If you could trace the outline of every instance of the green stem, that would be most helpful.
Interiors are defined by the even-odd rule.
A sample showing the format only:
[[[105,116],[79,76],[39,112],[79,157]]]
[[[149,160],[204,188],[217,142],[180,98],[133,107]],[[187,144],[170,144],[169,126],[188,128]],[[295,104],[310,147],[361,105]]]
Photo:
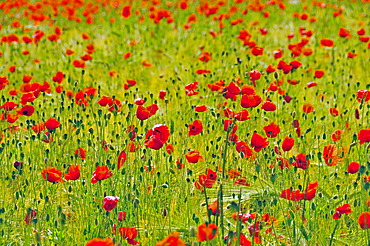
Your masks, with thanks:
[[[331,235],[329,246],[331,246],[332,245],[335,232],[336,231],[339,224],[339,220],[338,220]]]

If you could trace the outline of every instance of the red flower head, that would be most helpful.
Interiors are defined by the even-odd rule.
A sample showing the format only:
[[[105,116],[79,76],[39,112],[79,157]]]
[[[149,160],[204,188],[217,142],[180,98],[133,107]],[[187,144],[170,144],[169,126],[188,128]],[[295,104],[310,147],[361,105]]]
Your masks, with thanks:
[[[370,142],[370,128],[366,128],[368,129],[361,129],[358,134],[358,139],[361,141],[358,143],[362,144],[366,142]]]
[[[49,118],[45,123],[45,127],[50,131],[55,129],[59,127],[60,126],[60,122],[53,117],[51,118]]]
[[[350,205],[348,204],[344,204],[344,205],[337,208],[336,207],[336,212],[333,216],[334,221],[335,220],[338,220],[341,216],[343,214],[348,214],[352,212],[351,208],[350,210]]]
[[[310,103],[305,103],[303,106],[303,110],[305,114],[306,112],[306,114],[310,113],[314,111],[314,108],[312,104]]]
[[[244,121],[250,119],[249,112],[245,109],[246,110],[242,110],[241,112],[235,114],[235,119],[239,121]]]
[[[128,19],[131,15],[131,5],[125,5],[122,10],[122,16],[123,18]]]
[[[205,241],[209,241],[216,237],[218,233],[218,229],[217,225],[213,224],[204,223],[204,224],[199,225],[198,229],[197,238],[199,242]]]
[[[320,42],[321,46],[329,47],[333,47],[334,45],[334,41],[330,39],[321,39]]]
[[[203,162],[204,160],[202,156],[200,155],[199,151],[195,150],[191,151],[190,151],[185,155],[187,156],[185,156],[188,162],[191,163]]]
[[[116,207],[118,202],[120,198],[117,196],[106,196],[103,200],[103,207],[106,211],[110,211]]]
[[[33,222],[31,221],[36,218],[37,213],[35,209],[29,208],[27,209],[27,213],[24,220],[28,226],[29,225]]]
[[[123,151],[119,154],[118,159],[117,169],[120,169],[124,164],[127,158],[127,156],[125,152]]]
[[[271,138],[275,138],[280,132],[280,128],[277,123],[272,122],[272,123],[267,126],[266,126],[263,128],[267,136],[267,137]]]
[[[63,72],[59,71],[58,71],[55,76],[52,77],[52,80],[55,82],[60,84],[60,82],[61,84],[64,78],[64,76]]]
[[[321,69],[317,69],[315,72],[315,77],[318,78],[322,78],[324,76],[325,72],[325,71]]]
[[[203,128],[202,122],[200,120],[196,120],[191,124],[189,124],[188,129],[188,136],[191,136],[200,134],[202,132]]]
[[[318,181],[314,181],[310,183],[309,183],[305,192],[305,194],[304,199],[307,200],[311,200],[315,197],[318,186]]]
[[[80,148],[77,149],[74,153],[74,155],[76,155],[83,160],[87,159],[86,158],[86,151],[85,149],[80,147]]]
[[[247,108],[256,107],[262,102],[262,100],[260,96],[255,94],[250,95],[244,94],[242,97],[241,101],[241,105],[243,108]]]
[[[269,142],[268,140],[267,142],[267,138],[265,138],[255,132],[254,132],[251,139],[251,145],[253,149],[257,152],[261,151],[264,148],[268,146]]]
[[[44,179],[50,182],[55,183],[60,182],[60,183],[64,182],[62,178],[62,176],[63,176],[61,171],[55,168],[51,167],[47,167],[42,171],[42,175]]]
[[[212,58],[209,52],[207,51],[202,51],[202,53],[198,58],[200,61],[207,62],[212,59]]]
[[[358,219],[358,223],[362,229],[369,229],[370,227],[370,212],[365,212],[361,213],[361,214]]]
[[[141,120],[145,120],[154,115],[158,110],[159,109],[157,104],[152,104],[151,106],[145,107],[141,105],[138,106],[136,113],[137,118]]]
[[[70,165],[68,173],[65,174],[64,177],[66,180],[77,180],[80,176],[80,165],[72,165],[74,164]]]
[[[162,100],[165,100],[165,97],[167,93],[165,90],[160,90],[159,94],[159,98]]]
[[[187,96],[191,96],[196,95],[200,92],[196,91],[194,90],[197,89],[198,89],[198,83],[200,82],[196,81],[194,82],[189,84],[185,86],[185,91]]]
[[[122,227],[120,227],[119,230],[119,232],[122,238],[126,239],[128,244],[135,245],[140,245],[140,243],[134,240],[137,236],[138,233],[136,228]]]
[[[366,102],[370,100],[370,92],[367,90],[361,90],[357,91],[356,95],[357,101],[361,103],[362,102]]]
[[[166,237],[162,240],[157,242],[155,245],[156,246],[186,246],[185,242],[181,239],[180,238],[180,232],[176,232],[178,231],[170,233],[167,237]]]
[[[351,174],[357,173],[360,168],[360,164],[357,162],[351,162],[348,166],[348,173],[352,173]]]
[[[7,102],[5,103],[1,106],[0,107],[1,108],[5,110],[6,111],[10,111],[16,108],[18,104],[17,104],[13,102]]]
[[[282,147],[283,151],[287,151],[286,152],[291,150],[294,145],[294,139],[291,137],[287,137],[283,140],[282,145]]]
[[[89,240],[86,245],[87,246],[114,246],[114,241],[113,243],[112,239],[108,238],[104,239],[99,238],[95,238],[90,240]]]
[[[251,51],[251,53],[255,56],[259,56],[263,55],[263,53],[264,49],[262,47],[258,46],[254,46]]]
[[[306,154],[302,153],[298,155],[297,155],[295,159],[296,159],[295,162],[292,163],[292,165],[298,168],[304,169],[304,170],[308,168],[310,164],[310,162],[311,161],[307,160]]]
[[[31,105],[26,105],[24,106],[18,110],[17,111],[17,112],[19,115],[30,116],[34,113],[35,110],[33,106]]]
[[[203,112],[207,111],[207,106],[203,105],[198,105],[193,109],[197,112]]]
[[[106,166],[98,166],[94,172],[91,181],[93,183],[97,183],[99,181],[110,178],[113,174],[113,172]]]
[[[159,125],[155,125],[152,129],[150,129],[146,135],[146,141],[144,145],[147,147],[157,150],[161,148],[168,140],[170,135],[169,128],[165,125],[161,124],[157,124]]]
[[[243,141],[237,141],[236,144],[236,149],[239,153],[243,153],[243,156],[246,157],[251,157],[253,154],[253,150],[249,147],[247,143]]]
[[[261,108],[266,111],[275,111],[277,107],[276,106],[273,102],[267,101],[263,103]]]
[[[299,201],[303,199],[305,195],[304,193],[297,189],[298,190],[293,190],[289,188],[287,189],[282,191],[281,195],[279,196],[282,198],[293,201]]]

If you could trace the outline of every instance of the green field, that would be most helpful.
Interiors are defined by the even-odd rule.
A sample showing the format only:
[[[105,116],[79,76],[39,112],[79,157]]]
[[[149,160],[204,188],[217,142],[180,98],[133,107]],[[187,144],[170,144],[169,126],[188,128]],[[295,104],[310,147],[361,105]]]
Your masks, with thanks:
[[[154,0],[129,1],[119,0],[1,0],[0,8],[0,187],[0,245],[154,245],[158,246],[213,245],[370,245],[370,126],[369,122],[370,96],[370,17],[370,0],[339,1],[181,0],[166,1]]]

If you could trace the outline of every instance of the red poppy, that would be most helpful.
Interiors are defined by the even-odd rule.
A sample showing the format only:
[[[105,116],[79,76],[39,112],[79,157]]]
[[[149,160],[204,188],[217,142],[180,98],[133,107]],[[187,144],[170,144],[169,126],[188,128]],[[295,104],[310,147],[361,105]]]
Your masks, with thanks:
[[[225,119],[224,122],[224,130],[227,132],[229,132],[233,134],[237,131],[238,127],[236,123],[234,123],[232,119]]]
[[[295,161],[291,164],[294,166],[298,168],[304,169],[304,170],[308,168],[310,164],[310,160],[308,160],[306,155],[305,153],[301,153],[299,154],[295,157]]]
[[[321,46],[329,47],[333,47],[334,45],[334,41],[330,39],[321,39],[320,42]]]
[[[166,144],[166,152],[171,155],[174,151],[174,148],[172,144],[168,144],[167,146]]]
[[[352,209],[351,211],[350,206],[349,204],[345,204],[341,206],[337,208],[336,207],[336,212],[333,216],[334,221],[335,220],[339,220],[339,218],[340,218],[342,214],[348,214],[352,213]]]
[[[262,47],[258,46],[254,46],[251,51],[251,53],[255,56],[259,56],[263,55],[263,53],[264,49]]]
[[[124,164],[127,158],[127,156],[125,152],[123,151],[119,154],[118,159],[117,169],[120,169]]]
[[[23,75],[23,82],[26,83],[30,82],[32,80],[33,76],[29,75]]]
[[[86,158],[86,151],[85,149],[80,147],[80,148],[77,149],[74,153],[74,155],[76,155],[83,160],[87,159]]]
[[[85,68],[86,66],[86,64],[84,60],[74,60],[73,62],[73,66],[75,66],[77,68]]]
[[[198,226],[197,238],[199,242],[205,241],[209,241],[216,237],[218,233],[218,226],[212,223],[211,224],[205,223],[202,224]]]
[[[34,112],[35,111],[33,106],[31,105],[26,105],[24,106],[18,110],[17,111],[18,114],[21,115],[27,116],[31,116]]]
[[[243,153],[243,156],[246,157],[251,157],[253,154],[253,150],[248,146],[246,142],[242,141],[237,141],[236,144],[236,149],[239,153]]]
[[[130,17],[131,15],[131,5],[125,5],[122,10],[122,17],[124,17],[126,19]]]
[[[340,162],[342,158],[338,157],[338,150],[335,144],[328,144],[324,146],[323,155],[323,156],[325,163],[329,166],[334,166],[338,164],[338,162]]]
[[[134,100],[134,103],[137,105],[143,105],[145,102],[145,100],[141,98],[138,98]]]
[[[283,152],[284,151],[286,152],[291,150],[294,145],[294,139],[291,137],[287,137],[283,140],[282,145]]]
[[[267,137],[271,138],[275,138],[280,132],[280,128],[279,125],[273,122],[272,123],[267,126],[266,126],[263,128],[267,136]]]
[[[302,63],[296,60],[294,60],[289,63],[293,69],[296,69],[302,66]]]
[[[348,173],[352,173],[351,174],[357,173],[360,168],[360,164],[357,162],[351,162],[348,166]]]
[[[181,239],[180,238],[180,232],[178,232],[176,231],[169,234],[168,236],[161,240],[156,243],[155,246],[186,246],[186,243]]]
[[[95,171],[94,172],[92,176],[91,182],[93,183],[97,183],[99,181],[110,178],[113,174],[113,172],[106,166],[97,166]]]
[[[64,176],[64,178],[67,180],[77,180],[80,176],[80,165],[75,165],[71,164],[69,168],[68,174],[67,172]]]
[[[134,240],[137,236],[138,233],[136,228],[122,227],[120,227],[119,230],[119,232],[122,238],[126,239],[128,244],[135,245],[140,245],[140,243]]]
[[[122,221],[126,220],[126,216],[127,212],[125,211],[119,211],[118,214],[118,220],[120,221]]]
[[[151,129],[147,132],[146,137],[146,141],[144,145],[147,147],[157,150],[159,149],[168,141],[170,134],[168,126],[161,124],[157,124],[159,125],[156,125]]]
[[[207,106],[205,105],[198,105],[193,109],[197,112],[203,112],[207,111]]]
[[[315,77],[318,78],[322,78],[324,76],[325,72],[325,71],[321,69],[317,69],[316,71],[315,69]]]
[[[247,108],[256,107],[262,102],[262,100],[260,96],[255,94],[251,95],[245,95],[247,94],[243,95],[241,101],[241,105],[243,108]]]
[[[251,145],[253,149],[257,152],[261,151],[262,149],[267,147],[269,143],[269,141],[267,141],[267,138],[265,138],[255,132],[254,132],[251,139]]]
[[[27,213],[24,219],[25,223],[28,225],[29,225],[33,222],[31,221],[37,218],[36,217],[37,213],[35,209],[29,208],[27,209]]]
[[[212,58],[209,52],[207,51],[202,51],[202,53],[198,58],[200,61],[207,62],[212,59]]]
[[[342,135],[344,131],[339,129],[338,129],[334,131],[331,136],[331,139],[336,142],[337,140],[338,142],[341,138],[341,134]]]
[[[199,151],[195,150],[191,151],[189,151],[185,156],[188,162],[191,163],[203,162],[204,160],[202,156],[201,156]]]
[[[165,97],[167,93],[165,90],[160,90],[159,94],[159,98],[162,100],[165,100]]]
[[[203,128],[202,122],[199,120],[195,120],[193,123],[189,124],[188,129],[188,136],[192,136],[200,134],[202,132]]]
[[[370,227],[370,212],[365,212],[361,213],[361,214],[358,219],[358,223],[362,229],[369,229]]]
[[[50,182],[55,183],[60,183],[64,182],[62,178],[62,176],[63,176],[61,171],[55,168],[48,166],[42,171],[42,175],[44,179]]]
[[[340,37],[347,38],[349,39],[351,36],[350,32],[347,28],[341,27],[339,31],[339,34],[338,34]]]
[[[318,186],[318,181],[314,181],[310,183],[309,183],[305,191],[304,199],[307,200],[311,200],[315,197]]]
[[[263,110],[268,111],[275,111],[277,107],[276,106],[273,102],[267,101],[268,102],[264,102],[261,107]]]
[[[303,105],[303,109],[304,113],[308,114],[309,113],[314,112],[314,106],[310,103],[306,103]]]
[[[223,95],[226,99],[230,99],[234,101],[235,101],[237,97],[241,91],[241,90],[237,84],[233,82],[230,83],[230,84],[224,87],[222,93],[223,91]]]
[[[366,128],[368,129],[361,129],[358,134],[358,139],[361,141],[358,143],[362,144],[366,142],[370,142],[370,128]]]
[[[137,118],[141,120],[145,120],[154,115],[158,110],[159,109],[157,104],[152,104],[151,106],[145,107],[141,105],[138,106],[136,113]]]
[[[60,122],[53,117],[51,118],[49,118],[45,123],[45,127],[50,131],[55,129],[59,127],[60,126]]]
[[[89,240],[86,245],[87,246],[114,246],[114,241],[113,243],[112,239],[108,238],[103,239],[99,238],[95,238],[90,240]]]
[[[370,92],[367,90],[359,90],[358,92],[357,90],[356,97],[357,101],[361,103],[364,102],[366,102],[370,100]]]
[[[303,199],[305,195],[304,193],[297,189],[298,190],[293,190],[289,188],[287,189],[282,191],[281,195],[279,196],[282,198],[293,201],[299,201]]]
[[[16,108],[18,104],[17,104],[13,102],[7,102],[5,103],[1,106],[0,107],[1,108],[5,110],[6,111],[10,111]]]
[[[235,114],[235,119],[239,121],[244,121],[250,119],[249,112],[245,109],[246,110],[242,110],[241,112]]]
[[[366,29],[362,28],[358,30],[357,29],[357,34],[361,36],[364,35],[365,35],[365,30]]]
[[[114,209],[117,205],[118,202],[120,198],[116,196],[106,196],[103,200],[103,207],[106,211],[110,211]]]

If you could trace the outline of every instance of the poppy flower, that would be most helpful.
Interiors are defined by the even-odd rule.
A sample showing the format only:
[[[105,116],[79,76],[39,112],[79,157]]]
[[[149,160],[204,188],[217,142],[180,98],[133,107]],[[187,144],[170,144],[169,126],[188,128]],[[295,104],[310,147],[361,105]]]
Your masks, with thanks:
[[[103,207],[106,211],[110,211],[116,207],[118,202],[120,198],[117,196],[106,196],[103,200]]]
[[[18,104],[17,104],[13,102],[7,102],[5,103],[1,106],[0,107],[1,108],[5,110],[6,111],[10,111],[16,108]]]
[[[55,129],[59,127],[60,126],[60,122],[53,117],[51,118],[49,118],[45,123],[45,127],[50,131]]]
[[[365,212],[361,213],[361,214],[358,219],[358,224],[360,225],[361,229],[369,229],[370,227],[370,212]]]
[[[295,142],[293,138],[291,137],[287,137],[283,140],[282,145],[283,152],[284,151],[286,152],[291,150],[294,145],[294,141]]]
[[[159,98],[162,100],[165,100],[165,97],[167,93],[165,90],[160,90],[159,94]]]
[[[235,114],[235,119],[239,121],[244,121],[250,119],[249,112],[245,109],[246,110],[242,110],[241,112]]]
[[[152,104],[151,106],[145,107],[141,105],[138,106],[136,113],[137,118],[141,120],[145,120],[154,115],[158,110],[159,109],[157,104]]]
[[[23,79],[22,79],[24,83],[26,83],[30,82],[33,78],[33,76],[29,75],[23,75]]]
[[[119,170],[124,164],[127,158],[127,156],[125,152],[123,151],[119,154],[118,159],[117,169]]]
[[[299,154],[295,157],[295,161],[291,164],[294,166],[298,168],[300,168],[305,170],[309,167],[310,163],[310,160],[307,159],[307,155],[305,153],[301,153]]]
[[[306,103],[303,105],[303,109],[304,113],[308,114],[309,113],[314,112],[314,106],[310,103]]]
[[[126,5],[124,6],[123,6],[122,10],[122,14],[121,14],[123,18],[128,19],[131,15],[131,5]]]
[[[268,102],[264,102],[261,107],[263,110],[268,111],[275,111],[277,107],[276,106],[273,102],[267,101]]]
[[[154,245],[157,246],[184,246],[186,245],[184,241],[181,239],[180,238],[180,232],[175,231],[175,232],[170,233],[169,235],[160,241],[159,241]]]
[[[339,34],[338,34],[340,37],[347,38],[349,39],[351,36],[350,32],[347,28],[341,27],[339,31]]]
[[[348,214],[352,213],[352,209],[351,211],[350,206],[349,204],[345,204],[341,206],[337,208],[336,207],[336,211],[332,218],[335,220],[339,220],[339,218],[340,218],[342,214]]]
[[[90,240],[89,240],[86,245],[87,246],[114,246],[114,241],[113,243],[112,239],[108,238],[103,239],[99,238],[94,238]]]
[[[23,221],[25,221],[26,224],[29,225],[32,223],[32,220],[36,219],[37,211],[35,209],[29,208],[27,209],[27,213]]]
[[[147,147],[157,150],[158,150],[168,141],[170,134],[168,126],[161,124],[157,124],[159,125],[156,125],[151,129],[147,132],[146,137],[146,141],[144,145]]]
[[[224,87],[222,93],[223,91],[223,95],[226,99],[230,99],[234,101],[235,101],[241,90],[237,84],[233,82],[230,83],[230,84]]]
[[[269,141],[267,141],[267,138],[265,138],[255,132],[254,132],[251,139],[251,145],[253,149],[257,152],[261,151],[262,149],[267,147],[269,143]]]
[[[341,139],[341,135],[342,135],[344,131],[339,129],[338,129],[334,131],[331,136],[331,139],[335,142],[339,141]]]
[[[200,134],[202,132],[203,128],[202,122],[199,120],[195,120],[193,123],[189,124],[188,129],[188,136],[192,136]]]
[[[273,122],[272,123],[267,126],[266,126],[263,128],[267,136],[267,137],[271,138],[275,138],[280,132],[280,128],[279,125]]]
[[[370,142],[370,128],[366,128],[368,129],[361,129],[358,134],[358,139],[361,141],[358,143],[362,144],[366,142]]]
[[[282,198],[293,201],[299,201],[303,199],[305,195],[304,193],[297,189],[298,190],[293,190],[289,188],[284,190],[283,190],[280,196]]]
[[[257,107],[262,101],[261,97],[258,95],[255,94],[251,95],[243,95],[241,101],[241,106],[244,108],[248,108]]]
[[[324,70],[320,69],[316,70],[315,71],[315,77],[318,78],[322,78],[324,76],[325,72]]]
[[[86,151],[85,149],[80,147],[81,148],[79,148],[74,152],[74,156],[75,155],[82,159],[83,160],[87,159],[86,158]]]
[[[172,144],[168,144],[167,146],[166,144],[166,152],[171,155],[174,151],[174,148]]]
[[[263,51],[264,51],[263,47],[258,46],[254,46],[251,51],[251,53],[255,56],[259,56],[263,55]]]
[[[137,236],[138,233],[136,228],[122,227],[120,227],[119,230],[119,232],[122,238],[126,239],[128,244],[135,245],[140,245],[140,243],[134,240]]]
[[[64,182],[62,178],[62,172],[58,169],[48,166],[42,171],[42,175],[44,179],[50,182],[55,183],[60,183]]]
[[[370,100],[370,92],[367,90],[358,90],[356,94],[356,97],[357,101],[361,103],[362,102],[366,102]]]
[[[118,220],[120,221],[122,221],[126,220],[126,216],[127,212],[125,211],[119,211],[118,214]]]
[[[30,116],[34,113],[35,110],[33,106],[31,105],[26,105],[24,106],[18,110],[16,111],[19,115]]]
[[[324,146],[323,155],[324,160],[327,165],[330,166],[334,166],[338,164],[341,160],[343,158],[338,157],[338,150],[335,144],[329,144]]]
[[[143,105],[145,102],[145,100],[141,98],[138,98],[134,100],[134,104],[139,105]]]
[[[348,173],[352,173],[351,174],[357,173],[360,168],[360,164],[357,162],[351,162],[348,166]]]
[[[244,177],[237,179],[234,183],[234,185],[237,185],[250,186],[250,185],[247,181],[246,177]]]
[[[318,186],[318,181],[314,181],[310,183],[309,183],[305,191],[304,199],[307,200],[311,200],[315,197]]]
[[[237,131],[238,127],[236,123],[234,123],[232,119],[225,119],[224,122],[224,130],[227,132],[231,132],[229,133],[233,134]]]
[[[209,52],[207,51],[202,51],[202,53],[198,58],[200,61],[207,62],[212,59],[212,58]]]
[[[203,162],[204,160],[202,156],[200,155],[199,151],[195,150],[191,151],[189,151],[185,156],[188,162],[191,163]]]
[[[72,165],[74,164],[70,165],[68,173],[65,174],[64,177],[66,180],[77,180],[80,176],[80,165]]]
[[[198,226],[197,238],[199,242],[208,241],[209,241],[216,237],[218,233],[218,226],[212,223],[211,224],[205,223],[202,224]]]
[[[92,176],[91,182],[93,183],[97,183],[99,181],[110,178],[113,174],[113,172],[106,166],[97,166],[95,171],[94,172]]]
[[[235,147],[236,145],[236,149],[239,153],[243,153],[243,156],[246,157],[251,157],[253,154],[253,150],[249,147],[247,143],[243,141],[237,141]]]
[[[195,106],[194,110],[197,112],[204,112],[208,110],[206,109],[208,109],[206,105],[198,105],[196,106]]]
[[[334,45],[334,41],[330,39],[321,39],[320,42],[321,46],[328,47],[333,47]]]

